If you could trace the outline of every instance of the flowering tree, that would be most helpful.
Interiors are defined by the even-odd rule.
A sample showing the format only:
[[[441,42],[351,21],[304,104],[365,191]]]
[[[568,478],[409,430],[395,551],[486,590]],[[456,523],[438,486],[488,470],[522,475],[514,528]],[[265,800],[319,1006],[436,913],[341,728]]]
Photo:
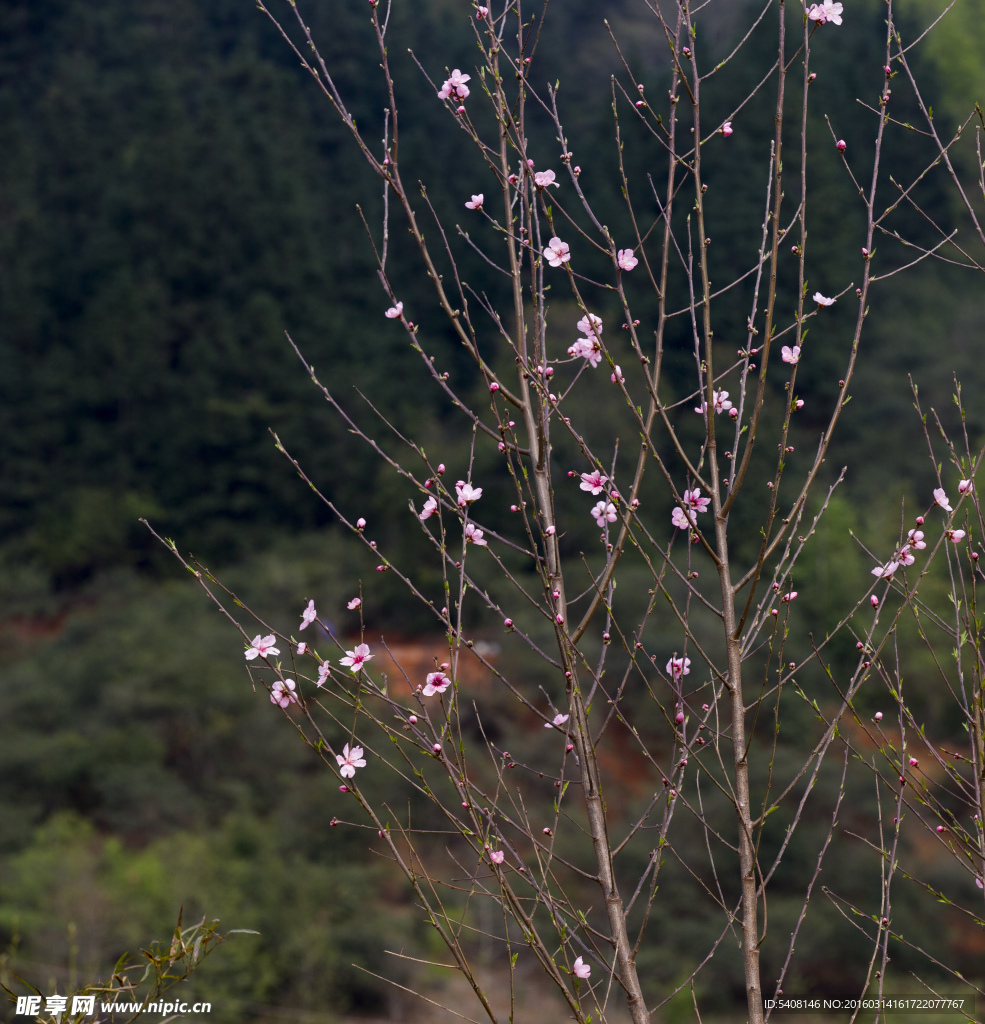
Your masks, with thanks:
[[[390,4],[369,0],[387,106],[378,125],[357,127],[340,84],[293,0],[287,16],[258,1],[342,121],[383,189],[380,225],[363,224],[376,256],[385,310],[471,433],[470,460],[450,473],[413,438],[397,435],[406,458],[371,439],[297,350],[311,378],[346,424],[420,496],[410,510],[440,566],[441,594],[431,593],[397,552],[378,550],[365,520],[325,499],[334,514],[416,598],[447,639],[447,656],[421,678],[378,672],[365,635],[350,647],[324,630],[315,644],[261,622],[239,625],[240,601],[197,564],[185,563],[243,634],[249,670],[341,784],[340,823],[368,828],[373,847],[395,863],[489,1020],[500,1020],[474,965],[478,936],[495,940],[513,994],[520,950],[535,960],[577,1021],[610,1018],[621,1001],[639,1024],[680,990],[699,1008],[701,986],[733,956],[753,1022],[769,1016],[764,1002],[803,974],[794,949],[820,889],[852,942],[860,935],[871,955],[853,985],[882,994],[893,941],[919,952],[958,986],[958,968],[893,925],[893,897],[904,875],[928,897],[927,914],[947,901],[981,926],[985,869],[985,727],[976,545],[985,533],[973,480],[982,454],[946,439],[933,498],[875,553],[870,587],[838,619],[793,637],[799,567],[841,477],[824,466],[862,351],[871,290],[882,280],[940,258],[980,271],[985,234],[956,156],[971,118],[951,138],[940,135],[911,68],[911,53],[887,1],[884,46],[864,108],[874,136],[872,153],[856,158],[830,121],[828,145],[855,189],[865,224],[856,259],[835,294],[808,293],[810,107],[820,101],[811,57],[852,31],[851,10],[829,1],[804,7],[767,2],[721,57],[704,49],[691,6],[641,2],[664,44],[668,94],[652,103],[615,30],[609,33],[624,72],[613,81],[614,150],[625,211],[616,225],[602,223],[566,129],[563,94],[537,76],[537,47],[555,12],[524,13],[518,0],[469,8],[479,64],[440,73],[436,56],[415,58],[463,147],[474,146],[486,169],[460,204],[472,226],[453,235],[428,198],[405,184],[398,96],[390,61]],[[949,177],[978,248],[955,249],[947,225],[932,246],[899,237],[894,214],[915,207],[927,167],[911,181],[889,184],[881,161],[888,134],[916,130],[893,115],[900,84],[924,118],[920,137]],[[733,145],[769,96],[771,138],[762,154],[763,218],[754,238],[717,232],[705,167],[711,155]],[[676,879],[694,888],[693,914],[718,916],[717,935],[672,984],[648,989],[638,963],[651,943],[675,941],[649,930]],[[865,904],[818,882],[831,846],[848,841],[837,823],[859,772],[875,781],[875,802],[861,838],[879,881]],[[956,660],[932,657],[967,734],[946,753],[920,731],[901,654],[915,635],[935,653],[944,639]],[[812,450],[795,456],[798,375],[810,374],[819,338],[842,362],[836,393],[814,419]],[[514,755],[486,728],[482,701],[463,694],[462,664],[480,659],[519,709]],[[415,319],[436,304],[470,361],[472,377],[455,380],[435,366],[435,344]],[[398,296],[390,264],[390,230],[398,219],[409,232],[432,291]],[[768,29],[775,54],[760,81],[723,107],[718,84]],[[932,840],[958,871],[944,886],[903,864],[911,829]],[[520,672],[506,672],[482,650],[469,616],[474,606],[524,653]],[[646,777],[649,796],[631,807],[617,797],[627,759]],[[803,823],[821,820],[809,860],[784,868]],[[596,423],[593,396],[605,387],[622,402],[618,426]],[[634,146],[662,153],[663,171],[633,176],[627,158]],[[947,566],[947,599],[925,601],[917,590],[938,562]],[[848,334],[825,326],[835,303],[853,308]],[[462,252],[480,259],[490,286],[459,272]],[[773,893],[800,892],[770,931]],[[383,798],[362,785],[367,775],[390,776]],[[296,632],[321,621],[310,599]],[[849,637],[855,652],[849,664],[832,654]],[[538,167],[536,155],[555,145],[553,166]],[[693,362],[688,378],[676,369],[682,349]],[[573,540],[595,524],[591,549]],[[499,927],[476,908],[496,905]],[[479,479],[492,451],[500,466]],[[347,606],[363,614],[362,590]],[[879,699],[892,712],[865,713]],[[471,403],[478,382],[488,399]],[[732,254],[715,265],[713,247]]]

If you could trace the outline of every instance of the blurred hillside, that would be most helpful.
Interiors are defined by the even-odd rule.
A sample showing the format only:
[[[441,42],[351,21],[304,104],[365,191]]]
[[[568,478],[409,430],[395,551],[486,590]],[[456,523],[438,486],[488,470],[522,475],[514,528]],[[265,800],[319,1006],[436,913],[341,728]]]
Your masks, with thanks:
[[[121,949],[170,930],[179,905],[260,932],[216,953],[201,990],[261,1006],[383,1010],[390,996],[367,971],[393,973],[379,950],[417,928],[415,912],[353,831],[330,828],[338,793],[242,671],[240,642],[136,521],[142,515],[241,589],[286,630],[306,599],[316,597],[344,633],[359,629],[344,603],[373,566],[331,528],[331,519],[271,442],[273,429],[331,501],[372,523],[376,540],[412,560],[426,551],[405,504],[414,495],[353,439],[312,387],[283,335],[289,334],[370,435],[391,444],[354,387],[451,466],[465,467],[470,438],[455,410],[431,395],[418,358],[382,310],[388,305],[354,210],[359,204],[377,231],[381,195],[329,108],[266,19],[244,0],[146,0],[142,3],[0,0],[0,481],[0,639],[7,654],[0,680],[0,950],[46,971],[68,971],[71,923],[80,937],[79,970],[100,971]],[[868,572],[848,534],[895,535],[901,499],[926,493],[932,476],[907,380],[953,424],[953,372],[973,395],[984,386],[980,351],[985,325],[981,283],[951,265],[927,265],[878,285],[849,407],[827,464],[851,469],[807,563],[815,585],[795,614],[828,622]],[[601,220],[616,229],[628,223],[617,181],[608,81],[621,67],[599,23],[608,16],[649,96],[661,96],[666,75],[656,34],[625,0],[558,0],[538,58],[544,81],[561,80],[560,109]],[[467,2],[430,0],[393,9],[394,58],[405,116],[400,140],[405,182],[420,178],[447,226],[463,221],[462,201],[489,181],[405,51],[414,48],[432,75],[475,64]],[[839,36],[818,41],[812,131],[826,141],[825,113],[864,165],[873,125],[854,100],[882,86],[882,0],[856,0]],[[962,0],[915,56],[927,100],[949,126],[985,99],[985,4]],[[861,210],[832,147],[819,141],[813,160],[809,287],[832,295],[860,276]],[[767,97],[744,110],[726,158],[710,150],[706,163],[711,217],[722,237],[757,237],[772,118]],[[363,4],[317,3],[305,14],[359,123],[376,124],[383,98],[359,56],[372,51]],[[813,327],[831,353],[797,383],[806,405],[794,444],[812,446],[832,400],[853,315],[846,301]],[[391,237],[392,278],[465,394],[474,393],[466,362],[438,317],[400,230]],[[367,581],[366,624],[412,635],[429,623],[390,578]],[[911,181],[927,164],[929,151],[915,135],[892,134],[885,161],[897,181]],[[770,55],[766,35],[754,37],[735,85],[710,84],[709,108],[729,110],[730,91],[755,80]],[[919,189],[920,203],[944,224],[962,215],[941,173]],[[660,152],[627,130],[627,172],[639,188]],[[689,389],[690,353],[683,333],[669,339],[668,386]],[[728,5],[707,24],[713,49],[733,41],[743,5]],[[901,16],[911,35],[945,6],[933,0],[906,0]],[[720,338],[732,350],[748,310],[722,302]],[[750,258],[726,245],[711,249],[716,281]],[[901,212],[899,229],[926,246],[939,237],[917,214]],[[462,249],[462,274],[499,297],[477,257]],[[967,424],[973,448],[985,439],[985,407],[972,401]],[[599,423],[618,422],[614,393],[591,399]],[[537,163],[557,161],[557,143],[544,124]],[[673,975],[674,958],[654,944],[653,971]],[[923,698],[931,728],[946,729],[930,691]],[[781,307],[794,308],[793,268],[781,282]],[[704,943],[710,923],[698,924],[681,942]],[[900,86],[900,120],[918,119]],[[478,467],[494,479],[493,455],[479,451]],[[655,480],[647,502],[670,509]],[[830,950],[832,971],[856,951]],[[971,142],[955,158],[971,168]]]

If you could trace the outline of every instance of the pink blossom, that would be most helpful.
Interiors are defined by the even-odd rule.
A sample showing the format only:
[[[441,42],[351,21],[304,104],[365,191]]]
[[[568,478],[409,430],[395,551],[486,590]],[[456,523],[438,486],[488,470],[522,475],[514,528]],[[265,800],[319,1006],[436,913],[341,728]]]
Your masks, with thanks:
[[[883,713],[881,711],[875,713],[874,718],[876,722],[880,722],[881,721],[883,717]]]
[[[706,497],[702,497],[700,488],[696,487],[692,491],[685,490],[682,496],[683,504],[690,510],[700,513],[706,512],[712,499]]]
[[[259,634],[252,640],[252,646],[246,650],[245,655],[246,660],[253,660],[259,656],[264,657],[280,655],[280,651],[274,646],[275,638],[272,634],[262,638]]]
[[[442,671],[437,671],[428,674],[426,680],[426,684],[421,691],[424,696],[430,696],[436,693],[441,694],[451,685],[451,679]]]
[[[460,101],[466,99],[469,95],[469,89],[465,83],[470,80],[471,75],[463,74],[456,67],[448,79],[443,84],[442,88],[437,94],[439,99],[447,99],[452,98]]]
[[[570,260],[570,252],[568,244],[553,236],[544,250],[543,254],[551,267],[559,267]]]
[[[479,21],[483,19],[488,15],[489,11],[488,7],[482,6],[478,6],[476,12],[476,17]]]
[[[372,659],[369,646],[365,642],[356,646],[354,650],[346,652],[347,657],[340,659],[340,664],[344,666],[350,667],[351,672],[355,674],[359,672],[367,661]]]
[[[598,470],[594,470],[590,473],[585,473],[581,474],[581,480],[580,489],[589,492],[594,496],[602,492],[609,478],[603,475]]]
[[[963,540],[966,535],[966,531],[959,529],[949,529],[946,531],[949,540],[956,544]]]
[[[545,188],[552,185],[559,188],[559,184],[556,180],[555,172],[552,169],[534,173],[534,182],[537,187]]]
[[[672,513],[672,524],[679,529],[689,529],[696,525],[696,517],[693,511],[684,512],[679,506],[675,506]]]
[[[684,657],[678,658],[676,655],[667,662],[666,669],[666,673],[671,676],[674,680],[678,680],[690,673],[690,658]]]
[[[728,399],[729,391],[713,391],[713,406],[716,413],[720,414],[732,410],[734,404]],[[698,407],[695,407],[695,412],[699,414],[704,415],[707,409],[707,403],[703,400]],[[738,415],[737,410],[735,415]]]
[[[842,25],[842,20],[841,15],[843,11],[843,5],[839,2],[832,2],[832,0],[825,0],[820,4],[813,4],[808,11],[808,19],[816,21],[819,25],[829,22],[836,25]]]
[[[792,591],[788,593],[783,595],[780,599],[782,603],[789,603],[796,599],[799,593],[795,591]]]
[[[456,482],[456,487],[458,506],[463,507],[481,498],[483,492],[482,488],[473,488],[471,484]]]
[[[836,147],[840,152],[844,153],[847,147],[846,141],[842,140],[837,140]],[[867,255],[864,249],[862,253]]]
[[[625,383],[625,378],[622,373],[621,368],[618,364],[614,367],[614,372],[610,376],[610,380],[614,383]]]
[[[328,660],[326,660],[319,666],[318,677],[316,685],[320,687],[324,686],[330,675],[330,664]]]
[[[614,505],[600,500],[593,508],[591,512],[599,527],[604,527],[607,522],[615,522],[618,517],[617,511]]]
[[[576,327],[577,330],[590,338],[599,338],[603,331],[603,323],[602,318],[595,314],[587,313],[577,322]]]
[[[792,364],[796,364],[799,360],[801,353],[801,348],[798,346],[788,347],[790,346],[783,346],[781,350],[781,357],[782,361]]]
[[[583,979],[589,978],[591,971],[590,965],[584,963],[583,959],[580,955],[574,962],[573,967],[573,972],[576,977]]]
[[[489,856],[490,860],[493,864],[500,865],[504,862],[504,852],[501,850],[496,850],[494,851],[490,851]]]
[[[469,201],[464,204],[467,209],[478,210],[482,208],[484,200],[484,194],[480,193],[471,195],[471,201]]]
[[[724,137],[728,138],[733,132],[731,121],[727,121],[722,125],[721,132]]]
[[[927,545],[924,539],[925,535],[923,531],[916,529],[911,529],[908,533],[907,537],[908,545],[915,549],[925,549]]]
[[[556,714],[551,723],[545,723],[545,728],[560,727],[569,720],[569,715]]]
[[[297,703],[297,698],[294,693],[296,686],[295,682],[291,680],[282,681],[277,679],[272,686],[270,693],[271,702],[279,705],[282,709],[287,707],[292,703]]]
[[[347,608],[350,610],[354,610],[360,607],[362,603],[361,598],[356,597],[347,602]]]
[[[879,598],[874,594],[870,596],[870,603],[873,608],[878,608],[879,604]]]
[[[959,494],[963,495],[971,492],[973,488],[973,482],[970,480],[960,480],[958,487]]]
[[[365,519],[360,517],[357,521],[356,524],[357,529],[361,531],[364,529],[367,524]]]
[[[825,296],[819,292],[815,292],[813,298],[818,305],[826,307],[834,304],[836,300]]]
[[[913,565],[915,562],[915,557],[909,547],[905,547],[893,557],[899,562],[900,565],[907,566]]]
[[[602,358],[601,347],[597,339],[580,338],[573,345],[568,348],[568,354],[574,357],[582,357],[588,360],[593,369],[598,365]]]
[[[403,307],[402,301],[386,310],[385,315],[387,318],[394,319],[398,318],[402,315]]]
[[[419,516],[420,521],[425,521],[437,511],[438,505],[437,501],[434,496],[429,496],[426,500],[422,510]]]
[[[899,561],[893,560],[882,566],[877,566],[871,570],[871,574],[880,578],[888,578],[892,576],[895,571],[899,568]]]
[[[944,488],[936,488],[933,493],[934,499],[936,503],[945,510],[949,512],[953,511],[948,499],[943,489]]]
[[[336,759],[339,766],[340,775],[344,778],[354,778],[356,768],[360,768],[365,766],[367,761],[363,758],[364,750],[359,746],[350,746],[346,744],[341,755],[336,755]]]
[[[316,619],[317,615],[313,600],[309,600],[307,607],[302,611],[302,622],[299,628],[300,630],[304,630],[310,623]]]
[[[478,546],[487,546],[487,542],[483,537],[484,530],[479,529],[472,523],[468,523],[465,528],[465,535],[468,543],[472,543]]]
[[[623,249],[617,251],[617,264],[620,269],[624,271],[631,271],[638,265],[639,261],[635,256],[632,249]]]
[[[300,642],[297,646],[297,652],[298,656],[303,656],[306,652],[307,648],[307,644],[304,642]]]

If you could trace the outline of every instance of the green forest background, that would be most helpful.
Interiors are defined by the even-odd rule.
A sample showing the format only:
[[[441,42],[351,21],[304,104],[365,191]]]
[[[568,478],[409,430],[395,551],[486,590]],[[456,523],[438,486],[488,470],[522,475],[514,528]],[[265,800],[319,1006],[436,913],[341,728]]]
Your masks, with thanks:
[[[271,441],[271,428],[340,509],[371,521],[379,545],[424,551],[409,516],[393,515],[408,499],[385,465],[359,446],[316,393],[285,339],[285,329],[368,430],[381,433],[354,394],[355,385],[450,464],[465,465],[469,438],[454,410],[429,397],[417,359],[382,310],[388,305],[354,211],[379,212],[379,191],[327,104],[265,18],[246,0],[144,0],[140,3],[0,0],[0,643],[0,981],[18,971],[60,990],[106,971],[118,953],[169,933],[179,908],[262,933],[231,940],[202,970],[194,988],[217,1006],[213,1020],[277,1019],[276,1007],[332,1014],[385,1011],[391,999],[383,983],[350,965],[392,973],[381,951],[421,930],[408,898],[352,831],[330,828],[339,792],[243,672],[241,641],[137,520],[141,517],[213,568],[288,631],[307,597],[344,632],[358,625],[344,605],[363,578],[369,630],[408,635],[423,628],[420,612],[347,541]],[[985,307],[981,281],[946,265],[925,265],[876,289],[851,402],[828,464],[851,467],[808,561],[801,615],[831,622],[862,587],[869,565],[848,535],[896,536],[901,501],[928,494],[933,478],[907,376],[952,425],[954,372],[964,384],[973,447],[985,438],[982,359]],[[841,30],[817,45],[810,286],[828,293],[848,285],[862,238],[860,212],[821,121],[829,113],[864,168],[873,123],[854,100],[879,88],[884,4],[853,0]],[[600,26],[604,15],[632,42],[625,53],[653,97],[666,79],[661,43],[627,1],[555,0],[538,59],[542,81],[562,80],[561,105],[576,154],[598,153],[593,199],[605,224],[624,220],[616,177],[608,82],[619,63]],[[393,57],[404,110],[401,149],[405,180],[421,179],[448,225],[462,220],[462,199],[481,188],[480,166],[405,50],[417,50],[433,75],[474,64],[469,4],[453,0],[394,5]],[[985,97],[985,2],[962,0],[915,55],[925,93],[947,131]],[[382,103],[364,2],[314,2],[305,14],[359,123],[376,124]],[[761,221],[760,179],[734,181],[735,167],[760,165],[772,131],[767,102],[737,120],[728,163],[708,154],[709,196],[725,195],[723,236]],[[830,374],[798,379],[807,405],[797,441],[808,445],[838,384],[834,354]],[[921,170],[928,152],[899,132],[887,143],[887,164],[900,182]],[[394,236],[394,290],[425,306],[427,282]],[[460,383],[468,366],[432,310],[417,314]],[[943,223],[961,218],[944,178],[931,178],[920,198]],[[713,48],[734,37],[742,4],[703,21]],[[907,0],[897,14],[911,38],[944,4]],[[823,926],[815,937],[821,982],[854,952],[826,946]],[[832,308],[826,331],[850,335],[854,316],[847,301]],[[764,34],[729,88],[751,81],[769,43]],[[674,950],[649,949],[655,976],[674,977]],[[640,181],[656,151],[626,149],[630,174]],[[547,167],[558,148],[545,127],[537,161]],[[902,222],[919,241],[933,237],[915,215]],[[684,388],[689,354],[667,369]],[[681,941],[698,948],[710,933],[698,927]],[[735,254],[721,252],[720,277]]]

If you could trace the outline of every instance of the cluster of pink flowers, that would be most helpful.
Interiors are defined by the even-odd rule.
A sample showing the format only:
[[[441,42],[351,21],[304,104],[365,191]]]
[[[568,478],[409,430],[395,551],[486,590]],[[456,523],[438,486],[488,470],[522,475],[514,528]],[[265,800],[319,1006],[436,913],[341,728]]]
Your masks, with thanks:
[[[581,357],[587,359],[593,369],[598,365],[602,358],[600,339],[603,328],[603,323],[601,317],[588,313],[581,318],[576,326],[578,330],[588,336],[579,338],[575,343],[568,348],[568,354],[574,357]]]
[[[732,410],[733,404],[728,398],[730,392],[722,390],[723,391],[713,391],[713,406],[716,413],[720,414]],[[703,415],[707,410],[707,401],[702,401],[698,407],[695,407],[695,412]]]
[[[444,82],[442,88],[437,94],[438,98],[443,99],[452,99],[460,102],[465,100],[469,95],[469,88],[465,83],[470,80],[470,75],[461,73],[459,69],[455,68],[450,77]]]
[[[581,338],[568,348],[568,354],[574,357],[580,357],[586,359],[593,369],[598,365],[602,357],[601,348],[598,341],[594,339]]]
[[[917,527],[908,531],[906,542],[890,561],[883,565],[878,565],[870,571],[876,578],[890,578],[899,567],[913,565],[915,561],[913,552],[927,548],[924,531],[920,528],[924,522],[924,516],[919,516],[916,521]],[[954,512],[944,488],[940,487],[933,490],[934,503],[948,513]],[[946,527],[945,533],[949,541],[956,544],[964,540],[967,534],[963,529]],[[969,479],[959,480],[958,491],[963,496],[973,491],[973,482]]]
[[[843,3],[838,2],[832,2],[832,0],[825,0],[820,4],[812,4],[808,11],[808,18],[820,24],[830,23],[841,26],[842,22]]]
[[[711,499],[701,495],[700,488],[696,487],[692,490],[684,490],[682,497],[683,508],[677,505],[672,511],[672,524],[679,529],[690,529],[697,524],[696,514],[707,512]]]

